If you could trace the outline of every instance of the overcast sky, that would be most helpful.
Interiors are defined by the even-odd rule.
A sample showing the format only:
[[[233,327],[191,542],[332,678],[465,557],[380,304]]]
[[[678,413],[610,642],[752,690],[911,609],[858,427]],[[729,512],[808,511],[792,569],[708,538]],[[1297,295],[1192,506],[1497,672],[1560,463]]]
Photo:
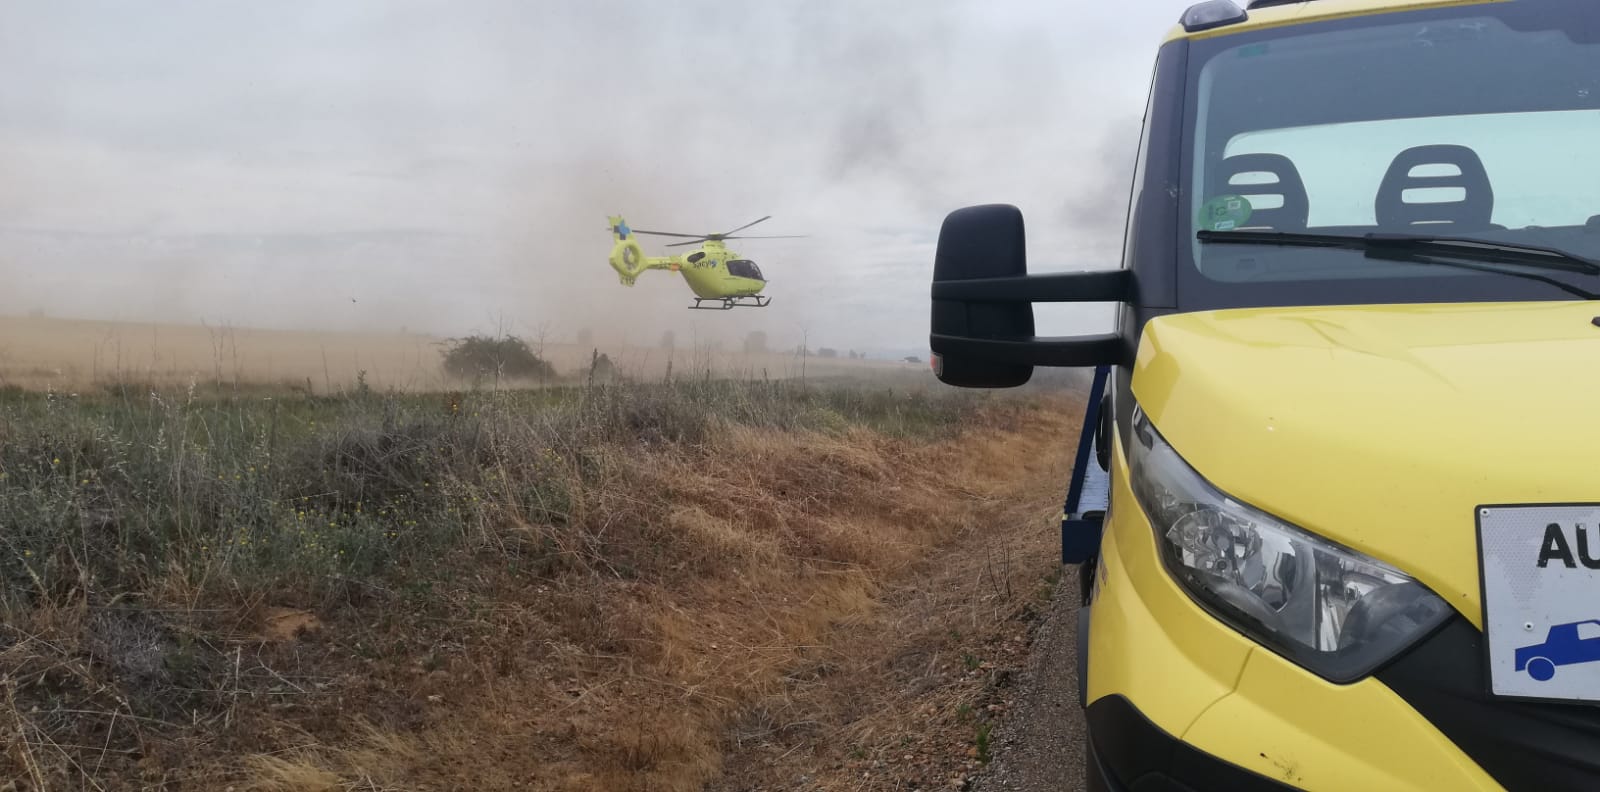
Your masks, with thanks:
[[[1116,265],[1131,163],[1155,48],[1187,1],[799,0],[552,0],[448,2],[372,0],[100,2],[0,0],[0,314],[42,310],[56,315],[337,329],[402,327],[451,335],[502,323],[525,333],[541,325],[558,337],[587,327],[651,341],[667,328],[692,336],[809,333],[814,346],[916,348],[926,346],[928,280],[938,225],[948,210],[997,200],[1021,205],[1029,222],[1030,257],[1036,270]],[[606,216],[616,212],[636,227],[693,233],[727,229],[771,213],[762,233],[808,233],[807,239],[746,242],[735,249],[763,265],[774,302],[765,310],[687,314],[688,291],[675,274],[653,272],[627,290],[607,266]],[[1099,312],[1052,317],[1055,327],[1095,326]]]

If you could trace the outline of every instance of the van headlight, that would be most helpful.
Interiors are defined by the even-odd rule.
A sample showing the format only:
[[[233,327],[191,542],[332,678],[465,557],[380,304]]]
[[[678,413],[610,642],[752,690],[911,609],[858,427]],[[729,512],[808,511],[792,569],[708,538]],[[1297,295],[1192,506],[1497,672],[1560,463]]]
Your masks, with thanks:
[[[1135,408],[1129,454],[1131,486],[1154,529],[1164,564],[1180,584],[1203,608],[1254,640],[1331,681],[1342,683],[1362,678],[1424,636],[1448,617],[1450,606],[1420,583],[1386,564],[1303,531],[1225,495],[1202,478],[1162,438],[1140,408]]]

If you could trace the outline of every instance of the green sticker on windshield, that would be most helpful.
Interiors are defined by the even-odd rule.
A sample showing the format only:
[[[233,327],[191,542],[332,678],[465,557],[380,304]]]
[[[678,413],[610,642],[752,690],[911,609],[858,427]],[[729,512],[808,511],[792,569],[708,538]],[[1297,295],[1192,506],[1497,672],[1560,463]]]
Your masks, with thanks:
[[[1221,231],[1233,230],[1244,225],[1252,215],[1252,206],[1246,197],[1235,195],[1225,195],[1212,198],[1204,203],[1200,208],[1197,219],[1197,224],[1202,230]]]

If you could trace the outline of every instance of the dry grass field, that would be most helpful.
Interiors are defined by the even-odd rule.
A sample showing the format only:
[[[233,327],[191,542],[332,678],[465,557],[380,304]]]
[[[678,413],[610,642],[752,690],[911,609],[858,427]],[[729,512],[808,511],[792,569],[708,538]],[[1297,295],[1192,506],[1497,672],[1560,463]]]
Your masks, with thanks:
[[[1037,391],[1019,396],[898,385],[692,376],[667,380],[418,394],[362,386],[326,394],[291,389],[106,386],[75,393],[0,387],[0,785],[13,790],[644,790],[816,788],[793,779],[837,778],[823,788],[898,789],[958,772],[983,758],[999,647],[1013,644],[1054,564],[1049,517],[1058,506],[1077,396]],[[942,726],[958,736],[956,747],[912,747]]]
[[[268,385],[331,393],[350,387],[362,376],[370,387],[414,391],[449,389],[440,368],[442,338],[411,334],[322,333],[213,326],[166,325],[46,318],[0,317],[0,385],[67,391],[106,384],[135,383],[182,388],[193,384]],[[772,378],[925,374],[927,367],[899,362],[800,357],[782,353],[751,354],[707,348],[644,348],[602,343],[592,346],[567,343],[542,343],[526,338],[561,374],[580,380],[596,350],[608,356],[623,375],[640,379],[663,379],[669,372],[739,378]]]

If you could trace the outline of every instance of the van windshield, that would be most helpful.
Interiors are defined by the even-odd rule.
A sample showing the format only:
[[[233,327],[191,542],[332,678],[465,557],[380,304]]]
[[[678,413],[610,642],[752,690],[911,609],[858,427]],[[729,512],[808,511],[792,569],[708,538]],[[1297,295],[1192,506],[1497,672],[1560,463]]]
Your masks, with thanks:
[[[1504,298],[1568,299],[1568,294],[1500,274],[1365,259],[1359,251],[1244,245],[1199,245],[1195,231],[1245,229],[1358,235],[1376,232],[1449,235],[1546,246],[1592,257],[1600,256],[1600,26],[1587,0],[1548,0],[1536,3],[1454,5],[1441,9],[1375,15],[1202,39],[1192,45],[1186,122],[1189,138],[1184,210],[1195,270],[1207,287],[1273,283],[1284,289],[1316,289],[1316,282],[1371,280],[1375,298],[1418,296],[1431,300],[1502,290]],[[1591,289],[1599,285],[1592,276],[1562,275]]]

